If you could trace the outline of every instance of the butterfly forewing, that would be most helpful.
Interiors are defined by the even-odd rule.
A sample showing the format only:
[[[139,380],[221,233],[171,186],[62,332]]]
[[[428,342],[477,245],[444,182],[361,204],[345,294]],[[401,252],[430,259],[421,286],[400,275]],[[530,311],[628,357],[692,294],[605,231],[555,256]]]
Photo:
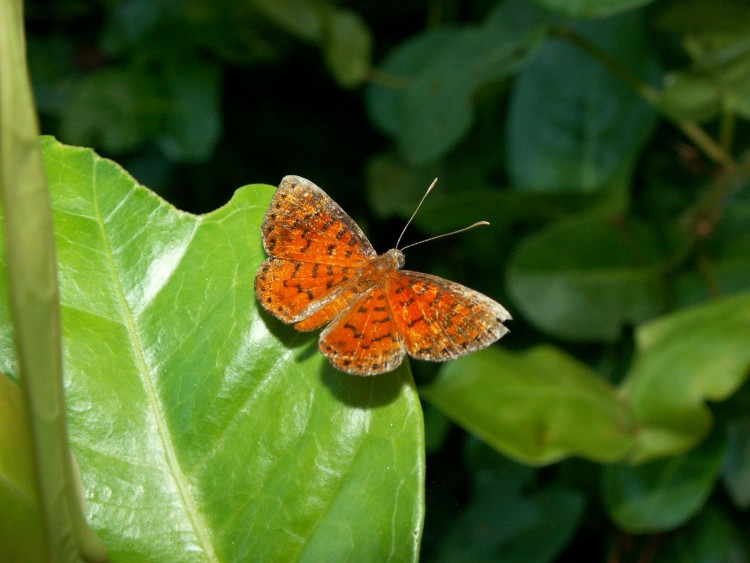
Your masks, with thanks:
[[[262,228],[264,248],[271,257],[262,263],[256,275],[256,294],[265,308],[286,323],[304,323],[296,327],[301,330],[312,330],[331,320],[345,305],[341,300],[342,290],[353,276],[375,255],[375,251],[359,227],[327,194],[312,182],[297,176],[285,176],[275,193],[267,211]]]
[[[432,275],[407,271],[398,271],[390,274],[387,283],[387,295],[396,325],[403,337],[408,354],[414,358],[433,361],[445,361],[490,345],[509,331],[502,322],[510,319],[509,313],[498,303],[482,294],[459,284]]]
[[[372,246],[356,223],[322,190],[312,182],[297,176],[285,176],[275,193],[265,216],[262,228],[264,246],[269,256],[289,260],[352,267],[362,264],[376,255]]]

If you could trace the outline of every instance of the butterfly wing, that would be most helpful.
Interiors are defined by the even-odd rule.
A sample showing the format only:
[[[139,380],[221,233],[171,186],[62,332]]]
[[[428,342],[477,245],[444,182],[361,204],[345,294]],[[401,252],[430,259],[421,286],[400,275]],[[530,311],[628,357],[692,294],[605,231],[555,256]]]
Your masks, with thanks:
[[[262,231],[264,247],[269,256],[282,259],[344,267],[363,263],[376,254],[372,246],[359,227],[337,203],[315,184],[299,176],[285,176],[272,199],[263,222]]]
[[[510,314],[498,303],[486,296],[462,285],[432,275],[408,271],[396,271],[389,275],[386,285],[388,300],[398,332],[403,335],[404,344],[409,355],[417,359],[435,361],[445,361],[488,346],[506,334],[508,330],[502,323],[511,318]]]
[[[256,275],[255,284],[256,294],[260,302],[267,310],[285,323],[298,323],[294,326],[299,330],[314,330],[337,315],[353,298],[350,291],[343,291],[351,277],[357,273],[355,268],[270,258],[261,264]]]
[[[322,331],[319,341],[319,348],[328,358],[334,367],[341,371],[357,375],[375,375],[396,369],[402,362],[406,352],[403,339],[393,318],[384,288],[376,286],[362,296]]]
[[[258,299],[265,308],[284,322],[293,323],[301,330],[312,330],[328,322],[344,309],[355,297],[345,289],[349,280],[376,254],[370,243],[356,223],[321,189],[312,182],[298,176],[285,176],[272,198],[262,226],[263,244],[270,258],[263,262],[257,272],[255,284]]]

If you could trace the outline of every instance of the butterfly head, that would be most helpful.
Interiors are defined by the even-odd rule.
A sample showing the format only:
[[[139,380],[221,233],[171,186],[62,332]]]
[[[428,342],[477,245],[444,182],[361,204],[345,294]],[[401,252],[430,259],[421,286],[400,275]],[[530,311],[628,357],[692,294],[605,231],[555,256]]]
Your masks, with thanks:
[[[398,249],[394,248],[386,252],[383,256],[388,266],[388,270],[396,270],[400,269],[404,266],[405,262],[405,257],[402,251]]]

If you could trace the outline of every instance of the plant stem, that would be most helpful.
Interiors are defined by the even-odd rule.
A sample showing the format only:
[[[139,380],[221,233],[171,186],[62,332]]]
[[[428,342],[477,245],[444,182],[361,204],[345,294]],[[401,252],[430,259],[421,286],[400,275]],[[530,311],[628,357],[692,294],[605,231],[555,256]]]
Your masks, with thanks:
[[[660,92],[642,79],[630,69],[586,38],[567,27],[557,27],[552,30],[552,35],[571,42],[586,52],[611,72],[630,85],[633,90],[645,100],[656,108],[713,161],[725,168],[731,168],[736,166],[732,156],[696,122],[674,115],[663,103],[663,98]]]
[[[20,383],[24,396],[33,445],[34,464],[41,517],[44,524],[47,561],[71,561],[76,560],[103,561],[107,559],[103,543],[87,525],[79,495],[79,485],[68,441],[63,389],[60,314],[52,217],[44,167],[38,139],[38,127],[26,64],[22,0],[0,1],[0,178],[6,235],[8,280],[20,371]]]

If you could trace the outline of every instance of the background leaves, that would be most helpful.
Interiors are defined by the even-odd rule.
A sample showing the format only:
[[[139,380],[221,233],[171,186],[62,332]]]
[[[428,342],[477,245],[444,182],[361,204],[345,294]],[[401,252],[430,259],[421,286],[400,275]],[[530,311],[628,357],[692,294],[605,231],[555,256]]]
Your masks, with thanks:
[[[599,217],[574,217],[555,223],[520,243],[509,264],[508,277],[509,290],[526,316],[548,332],[569,340],[616,340],[623,326],[645,321],[659,313],[665,307],[665,289],[662,282],[662,260],[660,246],[649,226],[633,222],[618,224],[615,218]],[[585,318],[580,319],[580,310],[590,309]]]
[[[478,90],[491,82],[504,78],[520,65],[525,57],[543,36],[546,24],[543,14],[526,3],[513,0],[498,5],[480,26],[444,31],[437,34],[421,37],[397,50],[384,63],[383,70],[405,85],[405,92],[394,91],[385,93],[376,89],[370,93],[371,113],[374,121],[381,124],[386,132],[397,137],[400,150],[407,161],[417,165],[436,160],[454,146],[469,130],[472,120],[471,102]]]
[[[556,349],[549,347],[540,347],[518,354],[493,349],[482,351],[448,364],[437,380],[422,389],[422,395],[463,426],[504,452],[530,463],[548,463],[570,455],[578,455],[601,461],[619,460],[633,446],[633,417],[607,385],[585,366]]]
[[[541,191],[574,190],[589,192],[603,189],[620,190],[630,182],[636,158],[642,145],[649,136],[655,122],[656,112],[617,76],[613,74],[578,47],[562,40],[549,40],[519,74],[512,88],[506,133],[510,179],[516,189]],[[657,77],[657,60],[646,39],[642,12],[635,11],[599,22],[581,22],[573,28],[650,83]]]

